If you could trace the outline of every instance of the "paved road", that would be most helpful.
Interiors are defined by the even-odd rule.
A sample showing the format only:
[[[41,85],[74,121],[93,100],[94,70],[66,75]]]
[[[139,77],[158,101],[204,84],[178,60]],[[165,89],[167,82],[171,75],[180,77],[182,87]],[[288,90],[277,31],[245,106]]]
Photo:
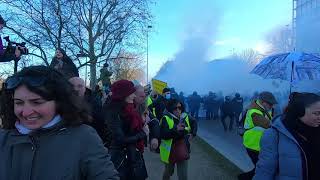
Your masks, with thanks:
[[[208,144],[199,138],[195,138],[192,143],[191,150],[191,157],[189,161],[189,180],[237,180],[236,176],[240,173],[240,170],[208,145]],[[164,169],[164,165],[160,161],[159,154],[153,153],[146,150],[144,155],[149,175],[149,180],[162,180],[162,174]],[[172,180],[178,180],[176,173],[173,176]]]
[[[246,152],[246,151],[242,144],[242,138],[237,133],[236,127],[233,131],[224,132],[223,127],[221,121],[217,119],[215,120],[207,120],[201,119],[198,123],[198,135],[203,139],[215,149],[232,162],[244,171],[250,171],[253,167],[252,163]],[[229,118],[226,119],[227,125],[229,122]]]

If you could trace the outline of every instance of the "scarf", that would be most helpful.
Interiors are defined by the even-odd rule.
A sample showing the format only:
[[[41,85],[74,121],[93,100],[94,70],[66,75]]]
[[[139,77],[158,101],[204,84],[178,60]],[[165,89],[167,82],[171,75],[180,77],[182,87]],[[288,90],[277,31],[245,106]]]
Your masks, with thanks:
[[[306,165],[308,168],[309,178],[307,179],[312,180],[316,180],[320,179],[320,170],[319,172],[320,166],[320,153],[319,155],[320,149],[320,140],[319,142],[320,136],[320,127],[311,127],[305,124],[299,119],[296,119],[297,122],[294,127],[287,127],[290,126],[286,124],[288,124],[285,120],[284,124],[288,129],[294,136],[302,147],[303,147],[307,154],[308,164]]]
[[[142,130],[143,128],[143,122],[142,118],[138,112],[136,111],[133,103],[129,103],[125,106],[124,111],[124,115],[125,119],[129,122],[130,126],[130,129],[134,131],[134,132],[138,132]],[[144,150],[144,140],[139,140],[136,144],[136,148],[141,152],[145,151]]]
[[[28,128],[23,125],[18,121],[16,121],[15,124],[15,126],[19,133],[22,134],[26,135],[31,133],[32,132],[36,130],[32,130]],[[56,115],[50,122],[43,126],[38,129],[48,129],[52,127],[57,124],[62,120],[60,115]]]

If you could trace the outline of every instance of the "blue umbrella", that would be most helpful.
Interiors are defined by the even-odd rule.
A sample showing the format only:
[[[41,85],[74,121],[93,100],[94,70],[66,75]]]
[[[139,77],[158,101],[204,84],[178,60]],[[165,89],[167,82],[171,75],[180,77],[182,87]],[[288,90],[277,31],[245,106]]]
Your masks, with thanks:
[[[255,67],[251,72],[252,74],[256,74],[266,79],[278,79],[290,81],[291,85],[290,86],[290,93],[291,91],[291,86],[293,81],[314,80],[320,80],[320,57],[314,54],[310,54],[301,52],[293,52],[289,53],[285,53],[273,55],[265,58],[257,65]]]

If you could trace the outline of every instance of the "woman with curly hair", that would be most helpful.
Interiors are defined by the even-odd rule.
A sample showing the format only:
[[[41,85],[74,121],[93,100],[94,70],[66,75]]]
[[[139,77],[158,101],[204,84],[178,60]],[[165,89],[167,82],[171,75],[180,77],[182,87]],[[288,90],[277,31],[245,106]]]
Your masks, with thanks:
[[[13,180],[24,179],[40,180],[67,179],[81,180],[85,179],[96,180],[118,180],[118,174],[113,165],[107,151],[104,147],[101,140],[94,129],[81,123],[90,119],[84,105],[74,92],[71,84],[57,71],[48,67],[42,66],[31,66],[24,69],[7,79],[3,86],[3,91],[1,96],[0,117],[2,119],[3,129],[0,133],[0,179],[9,179]]]

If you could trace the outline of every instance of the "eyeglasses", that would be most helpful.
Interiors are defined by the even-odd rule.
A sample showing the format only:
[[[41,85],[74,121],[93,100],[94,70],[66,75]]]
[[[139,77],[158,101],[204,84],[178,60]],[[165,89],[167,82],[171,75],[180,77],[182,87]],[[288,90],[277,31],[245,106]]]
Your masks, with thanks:
[[[42,86],[45,82],[48,79],[44,76],[37,77],[31,76],[20,77],[14,76],[12,76],[8,78],[7,79],[4,83],[4,87],[6,90],[10,90],[14,89],[20,85],[22,83],[26,83],[26,84],[31,86],[34,87]]]

